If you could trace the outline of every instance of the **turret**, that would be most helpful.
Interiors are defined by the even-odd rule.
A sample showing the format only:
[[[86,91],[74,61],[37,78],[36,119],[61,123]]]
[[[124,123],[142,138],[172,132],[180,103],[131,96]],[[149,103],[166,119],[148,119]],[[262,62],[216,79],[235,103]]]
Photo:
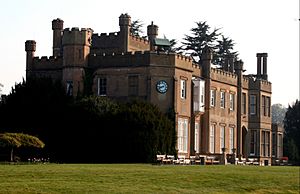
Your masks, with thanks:
[[[150,49],[151,51],[155,51],[154,39],[157,38],[158,34],[158,26],[153,24],[153,23],[152,21],[150,26],[149,24],[147,27],[147,35],[150,42]]]
[[[26,59],[26,78],[28,77],[32,68],[33,61],[34,55],[35,57],[36,46],[36,42],[33,40],[27,40],[25,43]]]
[[[52,21],[53,38],[53,56],[57,57],[62,55],[62,39],[63,25],[64,21],[58,18]]]
[[[121,14],[119,18],[120,34],[120,35],[122,39],[123,45],[122,45],[124,53],[125,52],[129,51],[128,50],[128,46],[129,42],[128,41],[130,33],[131,22],[131,18],[126,12],[125,14]]]

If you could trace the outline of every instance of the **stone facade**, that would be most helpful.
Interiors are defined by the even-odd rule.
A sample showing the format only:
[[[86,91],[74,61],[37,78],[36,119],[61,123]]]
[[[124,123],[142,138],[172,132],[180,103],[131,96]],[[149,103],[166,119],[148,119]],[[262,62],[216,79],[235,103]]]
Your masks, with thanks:
[[[267,53],[257,53],[257,75],[243,75],[243,61],[228,60],[222,70],[211,67],[212,51],[208,48],[204,51],[201,64],[194,64],[191,58],[174,53],[160,52],[154,43],[158,33],[158,27],[152,23],[147,28],[148,40],[130,35],[131,17],[127,14],[121,14],[119,20],[120,32],[98,35],[89,28],[63,28],[63,21],[59,19],[52,20],[53,38],[53,57],[35,57],[36,42],[32,40],[25,41],[25,49],[27,54],[26,67],[26,77],[35,76],[47,76],[62,81],[67,93],[74,96],[84,91],[84,82],[87,72],[91,73],[93,83],[92,88],[94,94],[122,100],[127,100],[131,98],[141,98],[159,106],[163,112],[174,110],[176,114],[177,148],[178,154],[188,157],[192,155],[205,155],[222,154],[222,147],[226,154],[241,158],[258,158],[260,162],[267,165],[271,164],[272,135],[271,130],[271,84],[267,79]]]

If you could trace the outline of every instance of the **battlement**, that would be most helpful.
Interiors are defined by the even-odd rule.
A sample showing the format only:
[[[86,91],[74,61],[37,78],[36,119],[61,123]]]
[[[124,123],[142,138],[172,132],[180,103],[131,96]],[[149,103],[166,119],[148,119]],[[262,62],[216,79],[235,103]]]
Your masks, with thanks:
[[[220,69],[216,68],[211,68],[211,73],[213,73],[221,76],[228,77],[236,79],[237,77],[238,76],[234,73]]]
[[[199,69],[201,68],[197,65],[192,63],[192,58],[184,56],[173,53],[167,53],[147,51],[137,51],[133,52],[125,52],[127,53],[122,52],[116,53],[112,52],[108,53],[108,52],[90,54],[89,59],[89,65],[92,67],[106,67],[139,66],[147,66],[152,65],[169,66],[178,67],[191,70],[192,72],[192,68]]]
[[[62,59],[60,58],[62,57],[51,56],[47,57],[49,56],[43,56],[39,57],[34,57],[34,60],[38,62],[49,61],[54,61]]]
[[[93,33],[93,38],[96,37],[101,39],[108,38],[110,39],[118,37],[119,33],[120,32],[111,32],[109,33],[100,33],[100,35],[97,33]]]
[[[176,54],[176,58],[177,60],[181,60],[189,62],[193,61],[192,60],[192,58],[191,57],[179,54]]]
[[[66,28],[63,30],[63,34],[62,43],[64,45],[77,45],[75,44],[82,45],[86,45],[90,46],[91,42],[91,38],[93,31],[91,28],[81,28],[81,30],[80,31],[78,27],[73,27],[70,31],[70,28]]]
[[[259,89],[266,92],[271,92],[271,86],[272,86],[271,82],[268,81],[260,78],[257,78],[256,75],[247,75],[247,77],[249,81],[249,88],[253,89],[257,89],[257,90]]]
[[[51,57],[43,56],[41,57],[35,57],[33,58],[33,62],[32,69],[38,70],[41,69],[54,69],[61,68],[62,66],[62,57],[57,57],[49,56]]]
[[[145,39],[141,37],[131,35],[128,37],[132,40],[130,41],[134,41],[141,42],[141,43],[149,45],[150,44],[149,40]]]
[[[225,71],[221,69],[213,68],[212,66],[210,73],[210,77],[212,81],[219,82],[235,86],[237,86],[237,75],[231,72],[227,71]]]

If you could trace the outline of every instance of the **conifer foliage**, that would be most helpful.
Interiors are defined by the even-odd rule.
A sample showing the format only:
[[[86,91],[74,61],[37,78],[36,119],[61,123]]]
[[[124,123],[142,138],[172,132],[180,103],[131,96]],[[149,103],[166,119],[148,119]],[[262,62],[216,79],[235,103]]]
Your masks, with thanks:
[[[295,104],[291,106],[288,107],[285,117],[284,122],[285,135],[284,138],[284,154],[289,157],[289,160],[295,163],[299,164],[300,162],[300,103],[297,99],[295,103]]]

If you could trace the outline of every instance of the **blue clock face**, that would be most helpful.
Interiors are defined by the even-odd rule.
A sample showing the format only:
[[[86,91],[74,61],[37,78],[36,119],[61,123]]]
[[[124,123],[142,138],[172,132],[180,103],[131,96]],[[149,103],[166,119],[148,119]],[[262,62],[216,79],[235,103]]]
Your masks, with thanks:
[[[166,93],[168,88],[167,82],[165,80],[161,80],[157,82],[156,87],[157,91],[160,93]]]

